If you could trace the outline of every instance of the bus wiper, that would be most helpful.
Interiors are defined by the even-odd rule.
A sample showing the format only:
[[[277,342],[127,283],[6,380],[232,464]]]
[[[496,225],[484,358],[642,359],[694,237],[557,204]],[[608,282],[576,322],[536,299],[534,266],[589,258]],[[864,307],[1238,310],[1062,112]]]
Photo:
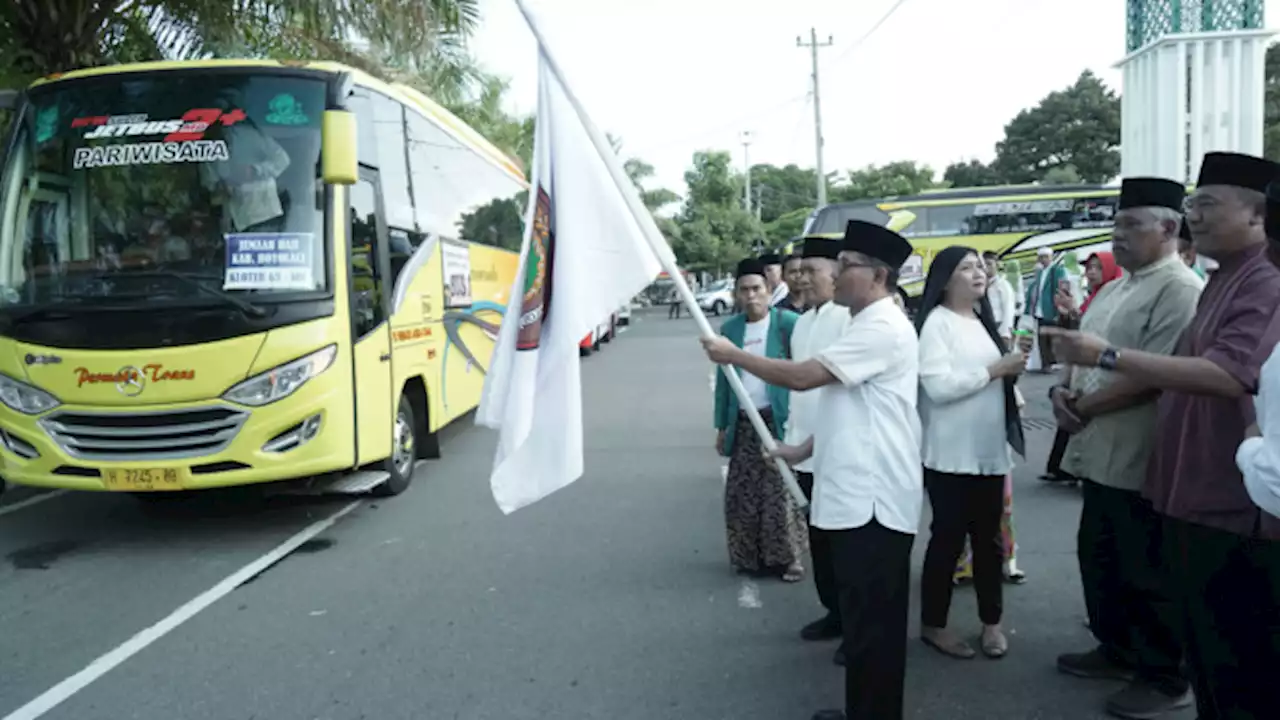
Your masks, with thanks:
[[[123,272],[118,275],[113,275],[103,278],[113,280],[120,278],[154,278],[161,277],[175,279],[183,282],[199,291],[217,298],[238,309],[245,315],[252,318],[263,318],[267,316],[266,310],[259,306],[222,290],[209,287],[200,281],[201,276],[184,272],[161,270]]]

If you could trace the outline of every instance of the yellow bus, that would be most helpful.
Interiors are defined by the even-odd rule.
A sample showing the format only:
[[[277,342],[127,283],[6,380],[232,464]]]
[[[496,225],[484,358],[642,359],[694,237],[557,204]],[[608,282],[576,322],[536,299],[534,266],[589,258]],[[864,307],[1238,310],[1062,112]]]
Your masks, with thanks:
[[[321,477],[335,490],[396,495],[409,486],[418,460],[438,456],[438,429],[478,405],[485,370],[518,265],[519,234],[525,178],[514,161],[424,95],[334,63],[284,64],[266,61],[195,61],[124,65],[70,72],[38,81],[19,95],[0,180],[0,476],[14,484],[152,494]]]
[[[847,221],[856,219],[888,226],[910,240],[915,251],[900,273],[900,287],[910,304],[922,294],[924,279],[934,254],[946,247],[959,244],[999,253],[1004,260],[1018,260],[1023,271],[1030,271],[1040,247],[1050,247],[1057,254],[1074,250],[1081,261],[1090,253],[1109,249],[1114,216],[1119,196],[1119,186],[1078,185],[1070,186],[1037,186],[1033,185],[936,190],[916,195],[827,205],[813,212],[805,226],[806,234],[842,237]]]

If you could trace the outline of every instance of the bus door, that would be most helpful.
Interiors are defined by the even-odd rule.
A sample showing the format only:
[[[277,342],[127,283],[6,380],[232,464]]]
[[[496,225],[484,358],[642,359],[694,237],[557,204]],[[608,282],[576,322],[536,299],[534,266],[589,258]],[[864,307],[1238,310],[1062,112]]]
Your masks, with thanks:
[[[395,409],[392,394],[391,342],[389,316],[390,289],[386,280],[389,275],[389,257],[387,253],[387,235],[378,172],[362,167],[359,182],[350,188],[350,300],[353,346],[356,444],[356,465],[363,465],[386,458],[391,454]]]

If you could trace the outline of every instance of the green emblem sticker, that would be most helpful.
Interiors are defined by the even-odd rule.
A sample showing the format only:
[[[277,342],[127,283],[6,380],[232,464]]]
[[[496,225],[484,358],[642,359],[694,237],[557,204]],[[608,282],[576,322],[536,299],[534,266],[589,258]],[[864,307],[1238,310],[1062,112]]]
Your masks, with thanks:
[[[52,105],[42,109],[37,113],[36,120],[36,143],[44,143],[51,139],[56,135],[59,114],[57,105]]]
[[[266,123],[276,125],[308,125],[310,121],[299,102],[291,95],[286,93],[275,96],[269,103]]]

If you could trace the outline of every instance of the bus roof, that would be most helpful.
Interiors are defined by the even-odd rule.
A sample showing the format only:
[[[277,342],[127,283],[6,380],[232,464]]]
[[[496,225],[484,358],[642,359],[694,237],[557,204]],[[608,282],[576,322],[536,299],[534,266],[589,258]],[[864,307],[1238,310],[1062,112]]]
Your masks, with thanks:
[[[946,199],[985,198],[1011,196],[1029,196],[1051,194],[1091,193],[1100,192],[1119,192],[1118,186],[1111,186],[1084,184],[1062,185],[1028,185],[989,186],[964,188],[943,188],[927,190],[913,195],[870,198],[838,203],[831,203],[824,207],[846,207],[870,204],[897,204],[918,201],[928,201]]]
[[[141,73],[183,70],[228,68],[299,69],[330,73],[349,73],[357,83],[387,95],[413,108],[480,155],[491,161],[527,188],[525,175],[516,161],[456,116],[421,92],[407,85],[384,81],[356,68],[335,62],[287,62],[253,59],[210,59],[206,60],[145,62],[88,68],[54,74],[31,83],[33,88],[62,81],[129,73]]]

